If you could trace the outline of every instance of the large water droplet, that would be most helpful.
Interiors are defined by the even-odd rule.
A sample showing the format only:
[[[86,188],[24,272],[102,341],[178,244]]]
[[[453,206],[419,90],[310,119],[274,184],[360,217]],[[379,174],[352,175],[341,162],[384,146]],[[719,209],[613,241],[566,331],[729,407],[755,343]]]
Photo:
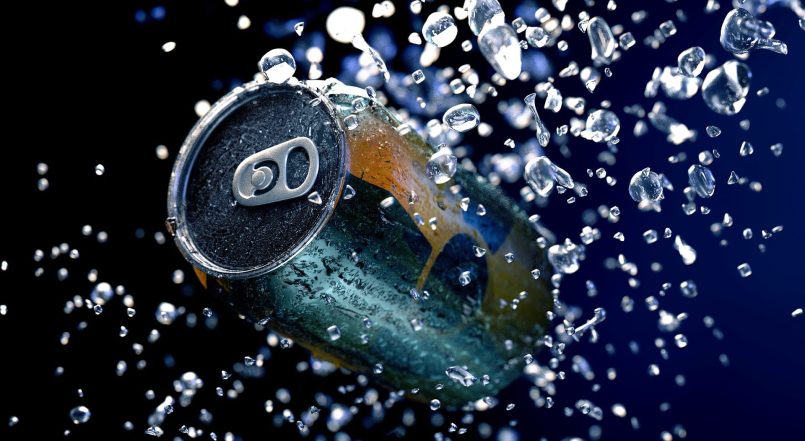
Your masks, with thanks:
[[[781,41],[772,38],[775,34],[775,27],[769,22],[755,18],[745,8],[735,8],[727,14],[721,27],[720,42],[723,48],[733,54],[743,54],[755,49],[765,49],[782,54],[788,54],[787,45]]]
[[[691,187],[699,197],[706,198],[711,197],[714,193],[716,183],[713,175],[709,168],[696,164],[690,166],[688,170],[689,183]]]
[[[91,416],[91,412],[87,407],[83,406],[77,406],[70,410],[69,415],[71,419],[74,424],[81,424],[85,423],[89,420]]]
[[[552,161],[544,156],[539,156],[532,159],[526,164],[524,173],[526,181],[537,194],[543,197],[547,197],[554,188],[554,173]]]
[[[442,147],[435,153],[429,159],[426,166],[426,175],[437,184],[442,184],[448,182],[456,172],[457,168],[457,159],[449,148],[445,147]]]
[[[296,63],[292,55],[286,50],[277,48],[271,50],[264,55],[258,64],[260,71],[265,75],[266,79],[270,82],[281,84],[286,82],[294,75],[296,68]]]
[[[605,142],[617,135],[620,129],[620,123],[619,119],[615,113],[609,110],[600,109],[589,113],[585,125],[585,129],[582,133],[582,136],[595,142]]]
[[[575,273],[580,267],[579,263],[580,251],[578,246],[568,239],[566,239],[565,243],[552,245],[548,250],[548,257],[549,261],[557,271],[567,274]]]
[[[452,129],[461,132],[465,132],[474,128],[480,123],[480,116],[476,108],[470,104],[459,104],[448,109],[443,116],[443,122]]]
[[[727,115],[733,115],[739,112],[745,103],[751,80],[751,71],[747,65],[731,59],[708,73],[702,84],[702,97],[709,108],[717,113]]]
[[[363,32],[365,25],[365,17],[362,11],[355,8],[343,6],[335,9],[328,15],[325,25],[328,35],[337,42],[344,43],[351,43],[355,36]]]
[[[594,62],[602,64],[609,64],[613,61],[613,57],[618,44],[607,22],[602,17],[595,17],[589,21],[586,29],[591,46],[591,57]]]
[[[469,11],[468,20],[471,31],[476,35],[480,34],[486,25],[497,25],[505,22],[505,15],[500,4],[497,0],[468,0],[464,7]]]
[[[680,73],[687,76],[694,77],[698,76],[703,70],[705,62],[705,52],[699,45],[688,49],[680,53],[677,60],[678,62],[678,68]]]
[[[662,181],[658,174],[651,171],[648,167],[634,174],[629,183],[629,193],[632,199],[638,203],[645,201],[656,202],[663,198],[663,192]]]
[[[422,29],[422,34],[426,41],[439,47],[443,47],[448,45],[454,41],[458,33],[458,29],[451,15],[441,12],[434,12],[427,17]]]
[[[478,46],[481,52],[496,72],[510,80],[516,79],[520,74],[522,69],[521,48],[516,33],[508,24],[503,23],[501,24],[486,26],[478,38]]]

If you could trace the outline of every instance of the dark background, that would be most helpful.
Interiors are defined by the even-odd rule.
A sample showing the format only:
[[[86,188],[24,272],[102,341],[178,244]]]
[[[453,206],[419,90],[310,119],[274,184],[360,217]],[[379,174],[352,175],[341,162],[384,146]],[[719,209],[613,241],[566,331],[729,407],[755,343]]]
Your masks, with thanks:
[[[274,417],[287,407],[297,415],[314,403],[314,394],[320,391],[347,405],[365,389],[342,395],[337,386],[356,383],[355,375],[339,373],[324,378],[295,370],[298,362],[310,359],[302,348],[272,349],[259,379],[237,374],[223,382],[218,373],[266,349],[265,331],[258,331],[203,293],[170,240],[162,246],[153,239],[163,228],[167,183],[177,148],[196,119],[192,106],[200,99],[215,100],[233,86],[252,77],[259,57],[274,46],[288,48],[324,29],[324,19],[335,3],[243,1],[234,9],[219,1],[16,4],[2,15],[22,30],[5,38],[8,111],[2,178],[3,217],[0,256],[10,267],[0,274],[0,303],[9,306],[7,316],[0,316],[1,352],[0,439],[59,438],[69,428],[73,439],[144,437],[147,418],[183,372],[193,370],[206,382],[191,405],[169,415],[162,427],[171,440],[182,424],[251,439],[293,439],[298,435],[293,424],[275,425]],[[730,57],[718,44],[718,31],[729,2],[713,15],[703,14],[704,2],[682,1],[672,4],[657,1],[638,5],[621,2],[616,12],[605,12],[605,1],[587,10],[633,32],[638,41],[590,97],[576,77],[556,82],[564,95],[586,96],[589,108],[608,98],[622,123],[617,164],[606,169],[620,181],[612,188],[584,172],[602,166],[595,157],[605,147],[574,138],[569,141],[572,158],[563,158],[552,143],[547,154],[590,188],[590,196],[570,206],[555,194],[547,208],[537,210],[555,234],[578,241],[582,210],[605,204],[622,208],[620,223],[598,222],[603,238],[590,246],[581,271],[563,282],[563,301],[582,307],[587,317],[598,305],[610,312],[598,344],[573,345],[569,353],[585,355],[595,369],[598,392],[563,363],[569,379],[560,383],[554,409],[534,409],[524,379],[501,395],[501,403],[518,403],[509,413],[500,408],[476,416],[496,429],[514,424],[523,439],[585,437],[594,421],[577,413],[566,419],[562,411],[584,397],[604,408],[603,439],[659,439],[660,432],[681,424],[692,439],[803,439],[802,412],[805,408],[805,317],[791,318],[790,311],[805,305],[801,280],[805,269],[803,224],[802,141],[805,137],[805,35],[790,10],[774,8],[765,14],[790,48],[787,56],[762,51],[751,55],[752,91],[743,111],[731,119],[711,113],[699,96],[679,103],[658,95],[673,116],[700,132],[697,142],[672,147],[656,129],[637,139],[630,135],[636,119],[621,112],[624,106],[640,102],[648,112],[654,101],[641,97],[654,66],[674,65],[679,51],[698,44],[722,63]],[[478,437],[477,424],[461,424],[462,413],[443,413],[446,424],[434,426],[425,406],[405,401],[388,410],[384,419],[373,423],[365,405],[344,430],[358,440],[397,435],[428,440],[450,422],[471,427],[465,438]],[[685,217],[680,208],[687,169],[700,150],[717,148],[722,156],[711,167],[718,181],[715,197],[704,202],[713,212]],[[129,319],[118,297],[99,317],[87,308],[64,314],[64,302],[92,291],[85,274],[94,267],[103,281],[122,286],[135,297],[136,316]],[[665,173],[674,184],[659,214],[638,212],[625,190],[632,173],[646,166]],[[425,3],[421,16],[412,18],[404,1],[392,19],[371,19],[371,2],[362,2],[370,36],[386,28],[402,54],[407,37],[436,6]],[[661,334],[642,300],[658,292],[663,281],[675,285],[660,301],[661,309],[690,315],[679,330],[691,340],[687,349],[673,347],[673,334]],[[495,99],[479,107],[484,120],[499,129],[488,139],[466,136],[477,162],[486,154],[506,151],[502,141],[514,134],[496,119]],[[698,263],[685,268],[667,240],[648,247],[639,236],[646,228],[661,230],[668,226],[698,250]],[[589,62],[589,43],[577,30],[565,33],[571,49],[565,55],[552,48],[543,51],[556,72],[574,59],[583,67]],[[492,70],[477,52],[464,54],[457,43],[472,36],[462,21],[458,40],[443,51],[438,66],[471,63],[487,81]],[[324,76],[340,76],[358,51],[325,38]],[[604,269],[602,260],[622,253],[640,266],[640,288],[629,288],[625,273]],[[641,39],[664,21],[673,18],[679,30],[658,51],[643,46]],[[168,327],[154,321],[154,308],[164,300],[186,308],[187,314]],[[762,193],[725,183],[730,170],[763,184]],[[215,396],[215,386],[229,387],[239,377],[246,389],[235,401]],[[92,409],[89,423],[74,427],[67,412],[80,403]],[[80,259],[49,258],[51,248],[65,242],[81,251]],[[617,401],[641,421],[639,431],[609,411]],[[500,87],[501,99],[525,96],[533,82]],[[730,212],[736,224],[715,238],[708,227]],[[688,278],[696,281],[700,296],[689,300],[679,294],[678,283]],[[49,190],[37,191],[36,163],[48,163]],[[550,129],[566,122],[570,112],[540,112]],[[389,66],[405,75],[417,68],[398,55]],[[719,341],[701,320],[709,314],[726,337]],[[631,24],[629,14],[640,7],[650,11],[642,25]],[[635,312],[624,314],[618,306],[624,294],[636,300]],[[656,337],[664,338],[671,359],[663,362],[654,343]],[[754,143],[755,155],[740,158],[738,148],[743,139]],[[600,293],[593,300],[585,296],[584,280],[594,280]],[[274,394],[282,386],[292,393],[291,403],[280,405]],[[725,131],[718,139],[707,138],[703,128],[713,123]],[[406,408],[416,412],[416,424],[404,427],[400,418]],[[735,266],[748,261],[755,274],[742,280]],[[760,230],[784,224],[784,231],[765,241]],[[161,143],[170,148],[169,160],[158,160],[153,150]],[[250,16],[252,27],[242,32],[235,25],[241,13]],[[686,150],[688,161],[669,165],[667,156]],[[302,40],[287,27],[298,21],[306,21]],[[175,269],[185,270],[185,283],[177,286],[170,279]],[[197,421],[202,407],[215,415],[210,425]],[[526,14],[504,2],[507,20]],[[162,335],[158,342],[146,345],[147,334],[156,327]],[[326,408],[311,433],[325,433]],[[768,149],[776,141],[786,145],[778,159]],[[756,236],[748,242],[739,235],[743,228],[751,226]],[[126,375],[114,375],[118,360],[129,363]],[[648,377],[648,363],[659,363],[661,375]],[[176,40],[177,50],[163,54],[161,44]],[[663,262],[663,271],[655,274],[648,267],[651,261]],[[297,55],[299,77],[304,77],[308,65]],[[141,357],[132,352],[134,341],[147,346]],[[275,400],[273,415],[262,410],[266,399]],[[686,24],[674,18],[675,9],[687,11]],[[110,237],[101,245],[93,237],[101,229]],[[605,379],[609,366],[619,371],[615,382]],[[32,261],[35,248],[46,252],[43,262]],[[676,373],[687,377],[684,388],[673,384]],[[84,224],[93,225],[92,238],[80,234]],[[628,237],[624,244],[611,239],[618,230]],[[628,351],[629,341],[640,343],[639,355]],[[66,281],[56,280],[62,266],[70,271]],[[215,311],[212,321],[201,316],[205,306]],[[68,346],[58,341],[65,330],[72,334]],[[12,414],[21,421],[10,429],[5,422]],[[107,168],[103,177],[93,173],[98,162]],[[742,118],[752,121],[748,132],[737,125]],[[769,96],[756,97],[755,90],[769,86]],[[199,320],[194,328],[185,322],[191,312]],[[130,329],[127,338],[117,336],[121,324]],[[602,350],[607,342],[615,346],[614,357]],[[730,358],[726,368],[717,360],[722,352]],[[581,6],[570,1],[569,10],[574,16]],[[134,366],[141,358],[148,363],[141,371]],[[123,430],[125,420],[135,424],[131,432]],[[53,375],[57,365],[65,368],[62,377]],[[157,394],[154,400],[145,399],[149,388]],[[519,185],[507,189],[516,197]],[[784,98],[784,110],[774,102]]]

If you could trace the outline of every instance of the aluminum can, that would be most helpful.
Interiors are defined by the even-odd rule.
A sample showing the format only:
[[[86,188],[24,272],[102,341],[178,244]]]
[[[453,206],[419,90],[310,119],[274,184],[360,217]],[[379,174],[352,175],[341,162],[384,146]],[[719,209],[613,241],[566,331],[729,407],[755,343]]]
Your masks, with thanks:
[[[519,206],[479,175],[460,168],[448,182],[437,184],[426,171],[435,149],[363,89],[346,86],[334,80],[301,82],[293,79],[285,84],[255,81],[236,88],[215,103],[190,132],[179,153],[169,184],[167,227],[181,253],[193,267],[202,284],[247,317],[308,348],[314,356],[371,376],[378,382],[426,401],[435,398],[448,405],[459,405],[492,396],[523,373],[523,356],[536,350],[548,324],[547,313],[554,304],[547,281],[550,271],[538,230]]]

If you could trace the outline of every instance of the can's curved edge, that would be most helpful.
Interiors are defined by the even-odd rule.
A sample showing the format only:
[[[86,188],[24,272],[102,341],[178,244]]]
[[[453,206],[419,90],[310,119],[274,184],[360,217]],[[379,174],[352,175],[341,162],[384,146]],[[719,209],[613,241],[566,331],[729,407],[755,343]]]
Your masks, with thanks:
[[[207,113],[199,119],[183,142],[178,154],[171,173],[168,190],[166,227],[184,258],[196,269],[213,277],[234,280],[248,279],[269,273],[281,267],[292,260],[317,238],[329,221],[342,195],[345,186],[349,164],[349,151],[347,147],[343,124],[335,107],[320,89],[298,81],[281,84],[274,84],[259,79],[235,88],[215,102]],[[326,210],[306,239],[302,241],[280,261],[245,270],[230,270],[219,266],[208,259],[200,252],[190,237],[184,217],[185,211],[184,202],[189,168],[193,163],[200,147],[222,119],[237,107],[238,100],[245,94],[252,92],[263,87],[279,87],[305,90],[321,100],[320,106],[324,107],[336,124],[339,149],[338,179],[336,189],[326,202]]]

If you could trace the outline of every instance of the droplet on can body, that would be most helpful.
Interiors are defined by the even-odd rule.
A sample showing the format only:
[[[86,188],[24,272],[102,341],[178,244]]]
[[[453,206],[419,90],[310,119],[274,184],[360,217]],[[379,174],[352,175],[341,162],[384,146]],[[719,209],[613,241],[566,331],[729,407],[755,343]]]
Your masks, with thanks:
[[[437,184],[442,184],[448,182],[456,172],[457,168],[457,158],[448,147],[443,147],[431,156],[426,165],[426,174]]]

